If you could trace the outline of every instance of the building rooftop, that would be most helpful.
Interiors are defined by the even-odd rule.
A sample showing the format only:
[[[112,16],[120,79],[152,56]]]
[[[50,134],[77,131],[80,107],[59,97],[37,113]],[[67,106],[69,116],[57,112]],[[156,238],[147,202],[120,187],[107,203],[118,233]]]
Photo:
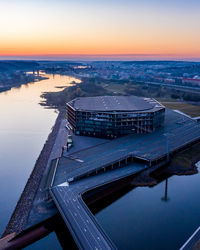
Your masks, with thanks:
[[[171,110],[166,109],[166,116],[164,126],[158,130],[151,134],[133,134],[125,136],[96,145],[96,146],[70,153],[60,158],[57,167],[57,172],[54,180],[54,184],[57,185],[73,177],[81,175],[85,175],[92,171],[96,171],[97,168],[105,166],[128,155],[132,155],[136,158],[142,159],[146,159],[146,161],[155,161],[166,155],[167,146],[167,140],[169,140],[169,151],[172,152],[200,138],[200,127],[198,123],[190,118],[186,117],[181,114]],[[56,165],[56,160],[54,160],[52,167],[52,176],[54,169],[54,165]]]
[[[131,111],[135,112],[138,111],[143,111],[150,110],[155,108],[159,109],[165,107],[155,100],[151,98],[144,98],[133,96],[99,96],[95,97],[83,97],[77,98],[68,103],[76,110],[97,111],[103,111],[101,112],[110,111],[118,111],[116,112],[122,111],[120,112],[126,111],[124,112]]]

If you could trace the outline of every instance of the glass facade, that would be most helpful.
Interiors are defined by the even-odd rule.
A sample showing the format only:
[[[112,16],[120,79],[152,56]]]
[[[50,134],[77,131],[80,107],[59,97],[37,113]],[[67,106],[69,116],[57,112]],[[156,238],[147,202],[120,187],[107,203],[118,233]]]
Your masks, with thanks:
[[[93,111],[75,110],[69,103],[67,105],[68,122],[72,125],[74,133],[78,135],[83,135],[99,137],[106,138],[115,138],[123,135],[135,133],[150,133],[154,131],[158,128],[162,126],[164,122],[165,112],[165,107],[161,108],[155,111],[131,112],[123,112],[115,111],[111,112],[101,111]]]

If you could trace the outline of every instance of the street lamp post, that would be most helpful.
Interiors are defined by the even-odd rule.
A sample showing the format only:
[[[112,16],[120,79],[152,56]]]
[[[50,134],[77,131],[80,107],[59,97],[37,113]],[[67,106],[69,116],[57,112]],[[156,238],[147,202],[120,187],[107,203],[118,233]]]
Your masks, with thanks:
[[[164,135],[166,138],[166,154],[167,162],[169,162],[170,158],[170,136],[173,136],[173,134],[169,133],[165,133]]]
[[[167,162],[169,162],[170,157],[169,153],[170,155],[170,146],[169,142],[170,144],[169,137],[167,137]]]

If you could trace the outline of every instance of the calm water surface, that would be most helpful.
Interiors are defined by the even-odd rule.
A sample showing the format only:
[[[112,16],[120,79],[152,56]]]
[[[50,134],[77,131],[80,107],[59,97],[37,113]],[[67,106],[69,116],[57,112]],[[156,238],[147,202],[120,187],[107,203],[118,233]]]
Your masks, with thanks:
[[[14,88],[6,92],[0,93],[0,172],[0,234],[3,232],[8,221],[22,192],[28,178],[34,166],[36,160],[49,134],[57,116],[56,110],[46,109],[38,104],[42,100],[40,96],[43,92],[50,91],[60,91],[56,86],[69,86],[71,81],[79,81],[72,77],[56,75],[44,75],[50,78],[48,80],[44,80],[37,82],[24,85],[18,88]]]
[[[107,207],[96,214],[96,218],[119,249],[154,250],[168,250],[179,249],[183,244],[200,225],[200,174],[189,176],[174,176],[168,179],[167,198],[165,195],[166,181],[164,181],[152,188],[146,187],[139,187],[132,190],[117,200]]]
[[[165,192],[165,181],[152,188],[147,187],[134,189],[98,213],[96,217],[110,237],[120,249],[150,249],[154,250],[161,249],[178,249],[194,231],[200,224],[200,174],[190,176],[174,176],[168,179],[168,187],[167,202],[163,199]],[[0,191],[0,233],[3,232],[31,172],[57,116],[55,110],[45,109],[38,104],[41,100],[40,95],[46,91],[60,91],[55,86],[67,86],[75,79],[71,77],[55,75],[47,75],[50,79],[24,85],[19,88],[14,88],[6,92],[0,93]],[[60,249],[54,232],[47,237],[28,247],[27,249]]]

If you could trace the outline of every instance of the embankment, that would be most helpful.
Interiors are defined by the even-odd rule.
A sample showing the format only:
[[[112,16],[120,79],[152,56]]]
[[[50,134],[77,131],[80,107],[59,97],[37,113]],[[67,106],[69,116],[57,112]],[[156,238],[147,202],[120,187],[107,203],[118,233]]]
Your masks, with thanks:
[[[45,169],[47,165],[50,154],[56,139],[57,134],[60,127],[60,125],[64,115],[64,111],[60,111],[60,112],[57,118],[54,126],[46,141],[44,146],[37,160],[30,176],[27,182],[19,200],[12,215],[8,224],[3,234],[3,236],[5,236],[9,234],[14,232],[18,233],[22,231],[24,228],[26,224],[28,216],[30,211],[38,188]]]

